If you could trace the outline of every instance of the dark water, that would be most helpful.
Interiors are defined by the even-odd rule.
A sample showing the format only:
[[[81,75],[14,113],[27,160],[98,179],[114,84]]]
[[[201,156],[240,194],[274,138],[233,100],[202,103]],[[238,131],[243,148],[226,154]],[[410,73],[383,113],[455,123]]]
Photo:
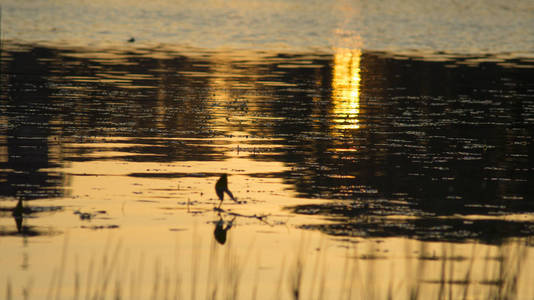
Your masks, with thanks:
[[[409,237],[423,240],[500,242],[510,237],[531,236],[534,232],[534,222],[530,216],[534,211],[534,80],[534,60],[494,55],[467,56],[434,53],[430,56],[404,55],[382,52],[356,51],[351,54],[246,52],[224,53],[191,49],[137,49],[99,50],[7,44],[2,51],[0,110],[0,193],[4,199],[35,200],[34,212],[51,211],[58,207],[38,207],[39,200],[69,196],[69,180],[62,169],[77,161],[104,161],[110,159],[131,162],[221,161],[229,158],[222,149],[235,132],[243,132],[248,138],[237,151],[249,152],[252,160],[283,163],[288,169],[252,174],[256,178],[281,178],[300,198],[324,198],[324,204],[296,205],[286,208],[297,214],[323,215],[334,222],[300,226],[334,235],[368,237]],[[205,176],[210,174],[135,172],[128,176],[147,178],[171,178]],[[113,151],[118,138],[127,138],[119,148],[122,155],[108,156],[105,151]]]

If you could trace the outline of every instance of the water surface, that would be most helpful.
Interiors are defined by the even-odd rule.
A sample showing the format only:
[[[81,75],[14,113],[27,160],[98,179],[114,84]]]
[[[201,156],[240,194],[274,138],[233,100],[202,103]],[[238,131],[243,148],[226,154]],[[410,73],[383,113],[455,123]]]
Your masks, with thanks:
[[[519,53],[532,55],[534,51],[534,5],[533,1],[513,0],[506,1],[450,0],[425,1],[421,0],[387,0],[381,1],[359,0],[354,1],[342,0],[331,1],[303,0],[280,1],[262,0],[247,1],[243,0],[225,1],[216,0],[186,1],[157,0],[145,3],[129,0],[106,1],[102,0],[85,1],[45,0],[24,1],[4,0],[2,4],[3,38],[11,40],[58,44],[104,46],[116,47],[134,38],[136,44],[153,45],[165,44],[195,47],[207,49],[241,49],[299,51],[317,50],[328,51],[335,47],[358,48],[385,51],[451,51],[455,53]]]
[[[457,54],[446,52],[398,52],[337,48],[333,52],[295,51],[220,50],[174,46],[98,48],[6,42],[2,49],[0,110],[0,247],[2,251],[0,284],[8,294],[41,298],[45,295],[69,298],[83,293],[161,298],[168,293],[196,298],[218,291],[217,297],[291,298],[297,285],[303,295],[331,298],[385,298],[394,292],[402,297],[442,298],[446,295],[469,295],[475,298],[532,297],[529,278],[532,259],[533,212],[534,62],[530,57],[505,54]],[[240,203],[226,199],[220,212],[214,186],[221,173],[229,173],[229,186]],[[12,214],[18,200],[24,205],[21,215]]]

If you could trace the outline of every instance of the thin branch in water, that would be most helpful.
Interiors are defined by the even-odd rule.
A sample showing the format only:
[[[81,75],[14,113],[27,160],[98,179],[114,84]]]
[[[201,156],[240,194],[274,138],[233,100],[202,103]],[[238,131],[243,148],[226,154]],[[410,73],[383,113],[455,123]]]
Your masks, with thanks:
[[[230,216],[256,219],[272,227],[275,226],[266,220],[269,215],[255,215],[257,214],[250,215],[242,214],[223,209],[224,208],[214,208],[214,211],[216,211],[220,213],[224,213]]]

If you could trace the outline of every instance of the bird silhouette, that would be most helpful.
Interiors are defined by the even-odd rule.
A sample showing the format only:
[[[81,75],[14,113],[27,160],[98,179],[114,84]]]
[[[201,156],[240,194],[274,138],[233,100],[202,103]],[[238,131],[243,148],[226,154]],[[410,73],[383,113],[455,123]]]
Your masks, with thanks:
[[[24,214],[26,209],[24,208],[23,203],[21,198],[19,198],[17,204],[13,209],[12,212],[12,216],[14,217],[17,228],[18,233],[23,233],[23,228],[22,224],[24,219],[23,214]]]
[[[25,209],[23,205],[22,200],[23,199],[19,198],[17,204],[13,209],[12,212],[12,216],[16,218],[21,218],[23,214]]]
[[[224,199],[224,193],[228,194],[232,200],[237,202],[233,195],[228,188],[228,183],[227,174],[222,174],[218,180],[215,185],[215,189],[220,201],[220,203],[218,209],[221,206]]]

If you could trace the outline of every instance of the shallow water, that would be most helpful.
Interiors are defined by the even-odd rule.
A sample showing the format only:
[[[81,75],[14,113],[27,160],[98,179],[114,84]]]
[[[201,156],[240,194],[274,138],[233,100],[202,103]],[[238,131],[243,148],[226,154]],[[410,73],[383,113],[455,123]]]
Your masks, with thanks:
[[[515,0],[502,1],[498,0],[437,0],[433,1],[415,0],[344,0],[328,1],[306,0],[235,0],[231,1],[211,0],[192,1],[156,0],[147,3],[129,0],[108,1],[104,0],[83,1],[79,0],[36,0],[30,1],[2,0],[3,39],[36,42],[100,46],[107,45],[122,45],[133,37],[136,44],[153,45],[165,44],[215,49],[222,48],[268,50],[274,49],[307,51],[314,49],[329,50],[333,47],[356,48],[386,51],[424,50],[429,51],[450,51],[456,53],[528,53],[532,56],[534,49],[534,5],[533,1]]]
[[[459,55],[433,52],[405,53],[339,48],[332,52],[294,52],[215,50],[167,46],[149,47],[123,45],[117,48],[75,47],[9,42],[2,44],[0,116],[0,232],[1,266],[0,290],[16,298],[71,298],[98,295],[159,299],[174,295],[197,298],[209,295],[266,299],[291,298],[293,286],[298,286],[302,298],[385,298],[395,292],[396,298],[465,298],[531,297],[533,214],[534,61],[527,57],[504,55]],[[213,186],[221,173],[229,173],[229,187],[240,203],[225,199],[220,212]],[[18,200],[23,200],[22,216],[12,216]]]

